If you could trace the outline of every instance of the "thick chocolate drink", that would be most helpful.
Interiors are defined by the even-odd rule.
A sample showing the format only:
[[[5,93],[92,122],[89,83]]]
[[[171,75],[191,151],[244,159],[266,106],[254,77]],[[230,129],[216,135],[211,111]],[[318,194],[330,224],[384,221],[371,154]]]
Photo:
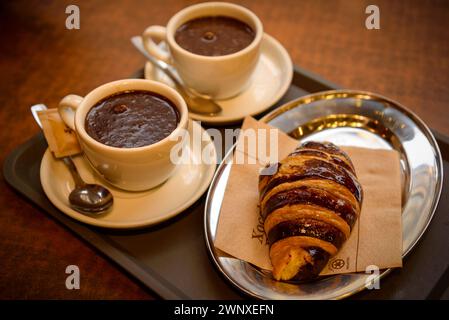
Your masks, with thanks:
[[[212,16],[193,19],[180,26],[175,33],[175,40],[180,46],[186,50],[199,55],[210,56],[219,56],[231,54],[240,51],[249,45],[255,39],[255,33],[250,26],[245,23],[233,18],[222,16]]]
[[[156,93],[147,91],[129,91],[116,94],[103,99],[91,108],[86,117],[85,124],[85,128],[88,134],[94,139],[106,145],[121,148],[132,148],[150,145],[167,137],[177,126],[179,122],[179,112],[175,105],[168,99]]]

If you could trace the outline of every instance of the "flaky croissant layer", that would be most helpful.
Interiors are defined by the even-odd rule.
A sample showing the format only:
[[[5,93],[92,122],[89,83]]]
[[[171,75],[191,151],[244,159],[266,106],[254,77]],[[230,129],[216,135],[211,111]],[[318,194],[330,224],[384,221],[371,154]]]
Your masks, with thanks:
[[[273,267],[273,277],[278,280],[293,280],[306,281],[316,278],[327,263],[330,257],[336,254],[343,244],[349,237],[351,230],[360,214],[363,194],[362,188],[357,179],[353,164],[347,154],[330,142],[306,142],[299,147],[286,158],[276,165],[273,175],[273,167],[261,172],[259,179],[260,207],[261,214],[264,219],[264,228],[270,244],[270,257]],[[267,176],[266,172],[272,173]]]

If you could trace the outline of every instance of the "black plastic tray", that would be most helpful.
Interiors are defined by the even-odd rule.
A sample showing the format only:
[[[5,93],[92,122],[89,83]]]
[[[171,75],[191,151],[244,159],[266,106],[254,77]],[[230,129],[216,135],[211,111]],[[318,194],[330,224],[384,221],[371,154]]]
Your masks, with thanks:
[[[173,219],[157,226],[140,230],[126,231],[117,231],[92,227],[76,221],[62,213],[51,204],[42,190],[39,177],[40,163],[47,146],[44,136],[40,133],[10,153],[4,164],[3,171],[6,181],[15,189],[39,207],[116,263],[162,298],[169,299],[239,299],[245,297],[224,280],[209,259],[205,244],[203,228],[203,216],[205,195],[187,210]],[[449,261],[447,251],[449,228],[449,182],[446,178],[438,208],[428,230],[410,255],[405,259],[403,268],[394,271],[381,282],[381,290],[363,291],[352,298],[371,299],[399,299],[403,298],[416,299],[449,297]],[[309,93],[339,88],[337,86],[305,70],[296,67],[291,87],[281,101],[268,111],[290,100]],[[449,138],[435,133],[443,155],[445,172],[449,172]],[[134,77],[143,77],[143,72],[139,71]]]

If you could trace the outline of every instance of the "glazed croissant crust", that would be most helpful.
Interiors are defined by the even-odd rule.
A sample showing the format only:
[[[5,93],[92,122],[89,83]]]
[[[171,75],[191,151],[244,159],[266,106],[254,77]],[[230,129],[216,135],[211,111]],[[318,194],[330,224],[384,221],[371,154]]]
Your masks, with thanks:
[[[360,213],[363,194],[361,186],[357,179],[353,165],[348,155],[332,143],[306,142],[279,163],[268,166],[262,171],[259,177],[260,212],[264,220],[264,227],[270,246],[270,257],[273,267],[273,277],[278,280],[290,280],[307,281],[316,278],[327,263],[330,257],[334,255],[348,238],[356,220]]]

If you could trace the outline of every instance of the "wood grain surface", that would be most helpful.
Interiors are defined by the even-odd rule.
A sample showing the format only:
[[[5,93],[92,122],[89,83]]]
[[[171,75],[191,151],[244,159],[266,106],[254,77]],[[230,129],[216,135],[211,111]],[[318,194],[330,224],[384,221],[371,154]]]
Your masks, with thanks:
[[[430,127],[449,135],[449,1],[403,1],[295,0],[289,1],[235,1],[254,11],[262,20],[266,32],[277,38],[287,49],[294,63],[344,87],[371,91],[385,95],[402,103],[418,114]],[[63,96],[70,93],[83,95],[100,84],[128,76],[143,66],[144,60],[131,46],[129,38],[142,32],[147,26],[155,24],[164,25],[172,15],[182,8],[197,1],[163,0],[121,1],[94,0],[77,2],[81,12],[81,30],[66,30],[65,25],[65,8],[73,1],[0,1],[0,33],[2,48],[0,52],[0,159],[2,163],[9,152],[39,131],[29,112],[30,105],[42,102],[54,108]],[[156,297],[87,245],[30,204],[7,185],[2,176],[0,183],[0,299],[150,299]],[[81,271],[81,290],[67,290],[65,286],[65,267],[72,264],[78,265]],[[380,30],[366,30],[365,25],[365,7],[374,3],[380,7]]]

